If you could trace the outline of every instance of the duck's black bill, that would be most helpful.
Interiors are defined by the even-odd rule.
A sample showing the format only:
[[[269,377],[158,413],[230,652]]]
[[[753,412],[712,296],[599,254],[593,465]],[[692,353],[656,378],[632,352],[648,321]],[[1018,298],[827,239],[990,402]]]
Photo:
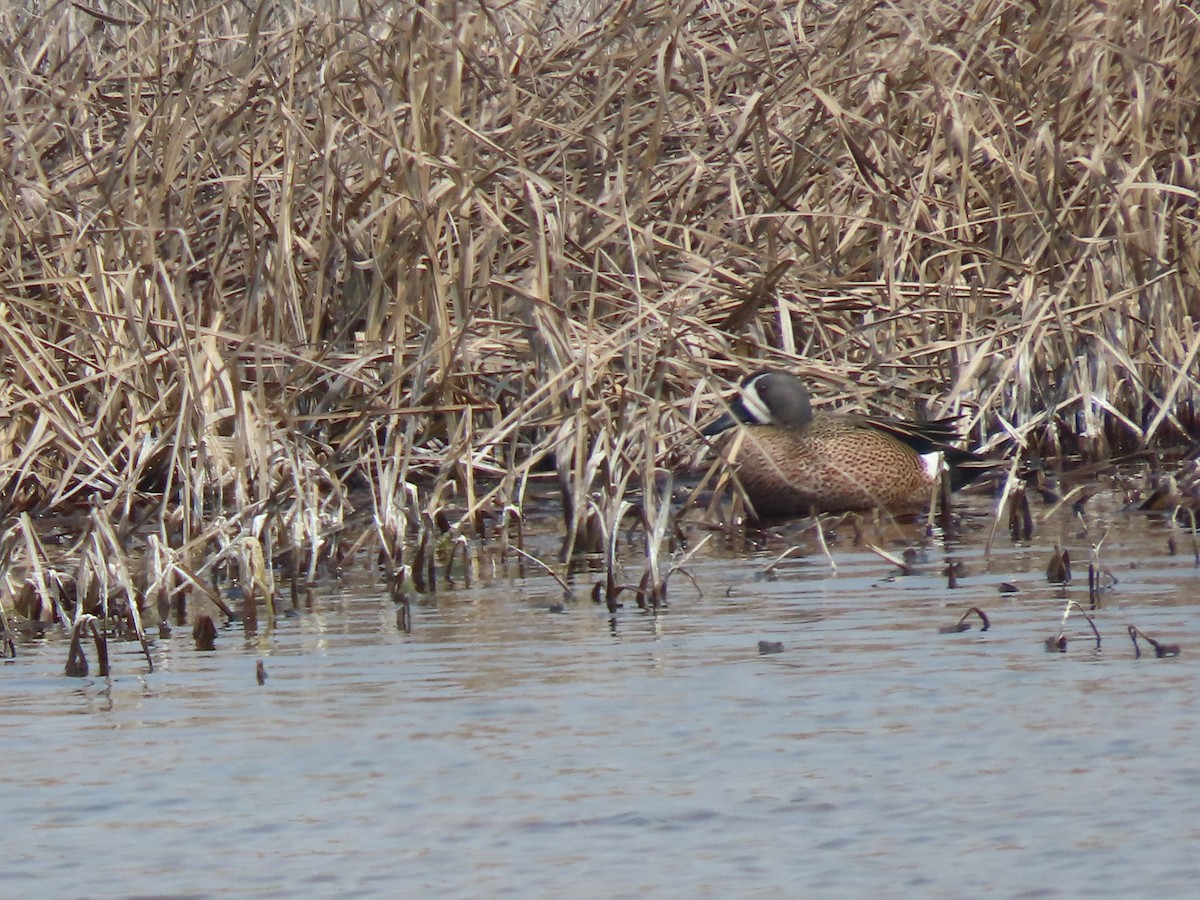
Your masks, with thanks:
[[[749,414],[740,397],[733,400],[728,411],[720,416],[701,431],[702,435],[706,437],[712,437],[725,431],[738,424],[750,421]]]
[[[709,425],[702,429],[702,435],[706,437],[712,437],[732,427],[737,424],[737,420],[729,413],[725,413]]]

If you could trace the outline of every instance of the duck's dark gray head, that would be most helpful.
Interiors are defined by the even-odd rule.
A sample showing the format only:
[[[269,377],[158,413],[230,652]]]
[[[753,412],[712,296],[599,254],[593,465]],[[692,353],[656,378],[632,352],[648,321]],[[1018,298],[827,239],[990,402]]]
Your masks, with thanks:
[[[789,427],[797,427],[807,424],[812,417],[809,395],[802,381],[789,373],[768,370],[753,374],[742,382],[737,396],[730,402],[729,410],[701,431],[706,437],[714,436],[738,424],[757,425],[773,424]]]

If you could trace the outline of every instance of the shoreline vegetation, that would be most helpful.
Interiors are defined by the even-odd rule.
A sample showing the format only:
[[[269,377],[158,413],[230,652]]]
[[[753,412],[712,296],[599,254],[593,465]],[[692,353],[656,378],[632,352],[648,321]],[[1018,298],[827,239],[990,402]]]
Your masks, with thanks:
[[[0,330],[4,556],[31,572],[22,608],[34,616],[63,615],[70,591],[55,589],[30,514],[53,513],[77,523],[75,593],[105,602],[118,588],[165,612],[219,563],[240,569],[243,588],[271,608],[276,565],[302,584],[325,561],[379,546],[399,596],[470,535],[516,533],[530,475],[556,472],[567,528],[563,558],[582,550],[607,554],[606,598],[615,604],[617,524],[632,511],[641,517],[647,551],[639,601],[666,586],[672,474],[700,464],[705,448],[696,430],[745,372],[768,365],[804,376],[818,403],[929,417],[960,414],[969,444],[996,457],[1102,461],[1115,453],[1187,447],[1199,437],[1200,192],[1200,16],[1180,3],[985,0],[816,3],[453,2],[183,3],[173,8],[100,1],[5,8]],[[371,497],[370,535],[346,533],[352,494]],[[135,533],[140,572],[125,571]]]

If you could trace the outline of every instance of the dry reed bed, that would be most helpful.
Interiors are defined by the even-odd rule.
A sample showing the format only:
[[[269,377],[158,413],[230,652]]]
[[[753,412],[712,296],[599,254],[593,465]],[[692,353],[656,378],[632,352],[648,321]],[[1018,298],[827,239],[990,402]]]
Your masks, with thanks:
[[[1200,19],[1183,3],[1064,0],[1031,6],[1003,0],[812,3],[441,3],[183,4],[175,11],[116,1],[4,10],[0,333],[6,511],[93,505],[80,543],[126,539],[145,521],[158,538],[140,593],[201,580],[213,557],[247,559],[244,541],[299,558],[298,572],[344,550],[351,489],[370,487],[376,536],[398,568],[447,507],[457,535],[485,509],[506,526],[518,518],[530,472],[558,470],[572,547],[611,551],[629,488],[696,458],[695,428],[725,381],[764,361],[802,371],[822,398],[899,411],[967,412],[974,438],[991,448],[1106,454],[1109,440],[1140,447],[1196,435],[1200,160]],[[666,496],[649,490],[641,510],[657,585]]]

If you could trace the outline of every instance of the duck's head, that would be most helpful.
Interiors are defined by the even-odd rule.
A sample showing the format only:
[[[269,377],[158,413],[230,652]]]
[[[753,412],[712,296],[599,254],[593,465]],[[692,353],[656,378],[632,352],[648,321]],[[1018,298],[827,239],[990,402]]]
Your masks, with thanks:
[[[728,411],[702,430],[703,436],[712,437],[738,424],[798,427],[807,424],[812,417],[809,395],[802,381],[797,377],[785,372],[766,370],[748,376],[741,384],[737,395],[730,401]]]

